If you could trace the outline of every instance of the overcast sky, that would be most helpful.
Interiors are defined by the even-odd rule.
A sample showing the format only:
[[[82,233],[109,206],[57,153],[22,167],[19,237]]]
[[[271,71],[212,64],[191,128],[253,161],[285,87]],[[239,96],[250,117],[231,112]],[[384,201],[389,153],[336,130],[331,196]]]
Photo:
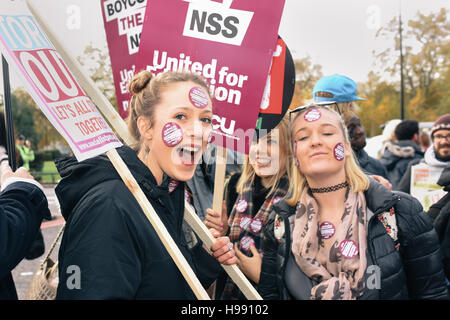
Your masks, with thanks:
[[[285,40],[295,59],[309,55],[314,63],[322,65],[322,70],[325,75],[336,73],[345,74],[357,81],[366,81],[368,72],[373,68],[373,50],[379,50],[393,44],[382,39],[376,39],[375,34],[378,27],[385,25],[395,16],[399,16],[400,0],[286,0],[285,6],[279,31],[280,36]],[[39,5],[39,10],[51,25],[56,34],[76,56],[81,55],[85,46],[91,42],[96,46],[102,48],[106,41],[100,8],[100,0],[32,0]],[[450,7],[450,0],[403,0],[401,5],[403,22],[415,17],[418,11],[423,13],[436,12],[443,7]],[[79,24],[68,25],[69,18],[79,12]],[[1,85],[0,92],[4,91]]]

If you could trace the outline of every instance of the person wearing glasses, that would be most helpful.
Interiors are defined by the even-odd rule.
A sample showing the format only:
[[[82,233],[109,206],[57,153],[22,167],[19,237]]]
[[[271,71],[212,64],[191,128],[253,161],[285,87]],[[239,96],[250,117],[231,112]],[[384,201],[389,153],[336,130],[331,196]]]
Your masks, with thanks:
[[[445,114],[438,118],[433,125],[430,132],[432,144],[427,150],[424,155],[424,158],[417,159],[410,162],[405,173],[399,183],[398,190],[408,193],[411,193],[411,171],[412,167],[420,163],[424,163],[428,166],[439,168],[444,168],[450,165],[450,114]]]
[[[438,237],[429,218],[422,210],[420,203],[409,195],[388,190],[363,172],[355,161],[346,127],[340,115],[328,106],[320,105],[312,105],[291,111],[291,133],[296,164],[286,203],[295,208],[294,213],[281,214],[276,211],[276,204],[264,228],[264,252],[258,289],[264,299],[326,299],[335,300],[368,299],[447,299],[448,295],[439,248]]]

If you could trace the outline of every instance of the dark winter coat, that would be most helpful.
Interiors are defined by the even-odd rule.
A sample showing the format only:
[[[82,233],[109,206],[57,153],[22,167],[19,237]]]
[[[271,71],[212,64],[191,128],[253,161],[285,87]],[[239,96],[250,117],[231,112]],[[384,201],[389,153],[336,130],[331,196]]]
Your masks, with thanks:
[[[56,189],[62,213],[67,222],[59,253],[59,284],[57,292],[57,299],[195,299],[194,295],[134,197],[119,176],[106,156],[101,156],[78,163],[75,158],[65,158],[56,163],[62,178]],[[117,150],[180,250],[204,286],[208,287],[217,276],[220,266],[204,249],[200,240],[194,248],[188,248],[182,229],[184,210],[184,183],[180,182],[174,191],[169,194],[168,189],[169,180],[166,176],[162,184],[158,186],[151,172],[130,148],[122,147]],[[78,286],[75,276],[76,269],[81,277]]]
[[[363,170],[366,173],[370,175],[378,175],[384,177],[385,179],[389,179],[387,172],[385,168],[379,160],[374,158],[370,157],[364,149],[361,149],[357,152],[355,152],[358,162],[360,166]]]
[[[418,145],[414,142],[410,140],[403,140],[396,142],[387,144],[385,151],[380,160],[385,167],[387,171],[389,180],[395,190],[407,169],[409,162],[413,160],[423,158],[424,154]]]
[[[443,187],[447,194],[436,203],[430,207],[428,213],[431,217],[435,219],[434,224],[436,230],[440,241],[443,258],[444,268],[447,279],[450,279],[450,165],[444,169],[437,183]]]
[[[15,182],[8,186],[0,195],[0,300],[17,300],[18,298],[11,272],[25,256],[29,252],[30,248],[37,236],[42,220],[50,217],[47,200],[43,192],[36,186],[30,183],[22,182]]]
[[[448,297],[443,270],[438,239],[430,219],[422,210],[420,203],[410,196],[403,193],[390,191],[371,179],[370,187],[365,193],[368,209],[373,212],[373,216],[368,219],[368,241],[367,259],[380,268],[381,272],[381,279],[380,288],[377,293],[378,299],[444,299]],[[258,291],[264,299],[292,299],[286,287],[285,278],[286,265],[291,251],[291,232],[295,208],[287,205],[284,201],[279,201],[274,208],[264,229],[264,254]],[[379,221],[378,216],[387,211],[394,206],[399,234],[399,250],[396,249],[393,239],[389,236],[383,224]],[[274,236],[274,224],[277,213],[282,217],[285,227],[285,232],[279,243]]]

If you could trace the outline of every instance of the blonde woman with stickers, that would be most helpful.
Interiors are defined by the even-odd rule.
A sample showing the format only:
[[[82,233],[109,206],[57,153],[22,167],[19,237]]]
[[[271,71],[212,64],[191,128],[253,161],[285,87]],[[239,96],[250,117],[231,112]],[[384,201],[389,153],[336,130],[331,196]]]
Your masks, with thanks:
[[[267,221],[268,215],[273,205],[284,197],[288,188],[292,162],[292,151],[289,136],[289,120],[286,115],[274,130],[264,137],[258,130],[249,151],[249,155],[245,157],[242,172],[232,175],[227,183],[226,200],[226,207],[222,216],[211,209],[207,209],[206,225],[228,235],[234,244],[234,249],[239,260],[238,265],[242,271],[254,284],[258,284],[262,253],[262,229]],[[234,283],[225,275],[217,282],[217,290],[216,297],[223,299],[244,299],[243,295]]]
[[[284,209],[275,206],[264,229],[264,253],[258,290],[264,299],[328,299],[335,300],[366,299],[439,299],[448,297],[436,232],[417,200],[405,194],[390,191],[364,174],[355,162],[345,125],[338,113],[326,106],[312,105],[291,110],[291,129],[295,159],[297,166]]]
[[[78,163],[75,158],[65,158],[56,163],[62,179],[56,189],[63,216],[67,222],[59,253],[59,284],[56,299],[196,299],[194,294],[180,272],[137,202],[105,155]],[[155,76],[145,70],[130,80],[129,89],[132,95],[130,102],[129,130],[138,142],[134,150],[125,146],[117,149],[175,242],[206,289],[215,279],[221,269],[219,263],[234,264],[237,260],[227,237],[218,238],[212,247],[212,256],[203,247],[200,241],[192,249],[187,246],[182,229],[185,195],[184,181],[191,179],[198,161],[207,143],[211,131],[212,105],[208,87],[202,78],[194,74],[169,72]]]

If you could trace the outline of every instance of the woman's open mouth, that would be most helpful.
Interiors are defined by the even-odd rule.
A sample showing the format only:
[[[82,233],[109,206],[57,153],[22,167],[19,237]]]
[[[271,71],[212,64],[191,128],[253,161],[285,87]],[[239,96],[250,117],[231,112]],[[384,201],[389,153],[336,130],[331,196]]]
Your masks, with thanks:
[[[201,146],[191,145],[187,145],[177,148],[177,153],[180,159],[182,164],[186,166],[192,166],[198,163],[199,158],[201,157],[201,153],[202,149]]]

